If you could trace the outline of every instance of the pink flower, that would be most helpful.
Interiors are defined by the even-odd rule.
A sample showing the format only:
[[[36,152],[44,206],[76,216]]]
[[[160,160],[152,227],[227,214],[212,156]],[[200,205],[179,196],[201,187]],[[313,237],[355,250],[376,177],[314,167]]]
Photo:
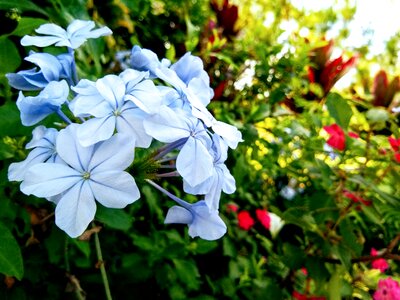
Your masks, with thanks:
[[[330,134],[330,138],[328,139],[327,144],[334,148],[339,150],[342,151],[345,149],[345,135],[342,129],[339,125],[335,124],[331,124],[333,125],[323,127],[325,131],[329,134]]]
[[[400,287],[398,282],[389,277],[387,279],[383,279],[379,280],[378,285],[378,287],[376,291],[373,295],[373,299],[376,300],[396,300],[400,299]]]
[[[263,209],[256,209],[256,216],[257,218],[265,228],[269,230],[271,225],[271,219],[269,215],[267,210]]]
[[[389,268],[389,264],[388,263],[385,259],[381,258],[379,258],[372,261],[371,265],[373,269],[377,269],[381,271],[381,273],[383,273]],[[376,256],[379,254],[377,250],[373,248],[372,248],[370,253],[372,256]]]
[[[248,211],[242,211],[237,214],[238,219],[238,226],[242,229],[247,231],[252,227],[254,226],[255,222]]]

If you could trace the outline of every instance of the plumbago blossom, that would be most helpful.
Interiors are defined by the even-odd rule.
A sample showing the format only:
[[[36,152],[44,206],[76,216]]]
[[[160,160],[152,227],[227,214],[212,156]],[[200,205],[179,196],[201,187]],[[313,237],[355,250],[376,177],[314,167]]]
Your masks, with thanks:
[[[45,198],[55,204],[55,224],[72,237],[79,237],[95,218],[97,202],[108,208],[123,208],[141,198],[136,178],[140,178],[177,203],[167,211],[165,223],[188,224],[189,236],[212,240],[222,237],[228,229],[219,215],[219,204],[222,192],[230,194],[236,190],[235,181],[225,164],[229,148],[235,149],[242,140],[240,131],[234,126],[218,121],[206,108],[213,96],[209,78],[203,67],[201,59],[188,53],[173,64],[167,59],[160,60],[153,51],[136,46],[131,50],[130,64],[121,74],[109,74],[94,81],[79,77],[77,72],[74,51],[89,39],[108,35],[112,33],[108,27],[95,28],[94,21],[74,20],[66,30],[55,24],[41,25],[36,31],[39,35],[22,37],[21,44],[25,46],[45,47],[52,45],[66,48],[66,52],[57,56],[42,52],[31,52],[26,60],[34,64],[33,68],[6,75],[11,86],[20,91],[17,102],[23,126],[38,126],[33,129],[33,138],[25,147],[31,151],[25,160],[9,165],[8,180],[21,182],[21,191],[26,194]],[[167,180],[174,175],[182,178],[182,187],[185,192],[199,197],[199,201],[191,203],[177,197],[160,186],[154,178]],[[54,124],[54,128],[48,128],[40,124],[51,114],[57,114],[62,122]],[[137,162],[135,158],[135,148],[147,149],[148,155]],[[159,172],[168,169],[164,174]],[[23,93],[29,90],[29,95]]]

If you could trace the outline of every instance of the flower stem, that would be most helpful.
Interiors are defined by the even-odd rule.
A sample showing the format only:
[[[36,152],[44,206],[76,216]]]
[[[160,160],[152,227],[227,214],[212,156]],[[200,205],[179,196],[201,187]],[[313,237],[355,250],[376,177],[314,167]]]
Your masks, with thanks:
[[[149,179],[145,179],[145,181],[161,192],[168,196],[168,197],[176,202],[185,208],[189,210],[190,210],[190,204],[181,199],[169,192],[153,181]]]
[[[98,232],[95,232],[94,234],[95,238],[95,242],[96,252],[100,269],[104,287],[105,288],[106,298],[108,300],[112,300],[112,298],[108,280],[107,275],[105,268],[103,259],[102,254]],[[96,227],[94,226],[96,225],[92,224],[93,227]]]
[[[58,109],[56,112],[59,117],[65,122],[69,124],[73,123],[72,122],[61,110],[62,109]]]

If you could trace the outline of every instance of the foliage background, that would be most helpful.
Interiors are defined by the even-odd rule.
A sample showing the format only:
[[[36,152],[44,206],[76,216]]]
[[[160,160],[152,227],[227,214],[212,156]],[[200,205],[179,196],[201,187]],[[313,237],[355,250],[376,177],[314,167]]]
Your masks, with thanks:
[[[290,299],[300,293],[308,300],[319,296],[328,299],[371,299],[379,279],[388,276],[399,279],[399,254],[400,214],[399,164],[395,160],[387,137],[399,138],[399,115],[392,112],[392,108],[399,105],[396,92],[386,106],[374,105],[376,95],[371,65],[378,63],[392,81],[398,74],[399,33],[388,42],[385,53],[370,55],[368,45],[344,50],[340,42],[349,34],[347,25],[356,11],[351,4],[311,13],[299,10],[288,1],[232,1],[222,10],[222,1],[211,3],[205,0],[115,1],[56,0],[2,1],[0,5],[2,20],[0,43],[0,263],[0,299],[103,299],[104,295],[93,236],[86,239],[70,239],[54,225],[52,204],[20,193],[18,184],[7,181],[8,164],[26,157],[25,143],[30,140],[31,128],[22,127],[15,103],[18,94],[8,86],[5,74],[29,67],[23,59],[28,53],[19,43],[20,38],[49,20],[64,27],[73,19],[91,19],[112,28],[113,37],[88,41],[77,53],[79,74],[91,79],[122,70],[114,55],[137,44],[175,61],[188,50],[202,58],[216,95],[210,106],[217,118],[240,127],[245,141],[229,155],[228,166],[236,179],[237,192],[221,199],[221,214],[228,226],[228,234],[221,239],[212,242],[189,238],[185,227],[162,224],[170,202],[149,186],[141,185],[142,199],[124,210],[113,210],[100,207],[96,215],[96,225],[101,226],[100,241],[112,292],[115,299]],[[307,70],[315,65],[310,55],[314,48],[325,46],[324,35],[336,24],[342,25],[333,43],[345,59],[357,55],[357,62],[350,87],[324,92],[321,82],[310,83]],[[256,209],[265,209],[278,215],[286,223],[279,232],[270,231],[257,221],[248,231],[238,226],[238,215],[226,204],[235,204],[240,211],[249,211],[254,220]],[[328,135],[322,128],[333,123],[339,124],[345,131],[358,133],[358,139],[347,137],[345,151],[324,149]],[[371,268],[371,248],[379,249],[381,257],[389,261],[390,268],[384,274]],[[344,197],[345,189],[373,203],[369,206]],[[169,181],[168,185],[177,195],[181,194],[181,182]],[[296,191],[292,200],[284,199],[287,186]],[[232,4],[239,9],[237,19]]]

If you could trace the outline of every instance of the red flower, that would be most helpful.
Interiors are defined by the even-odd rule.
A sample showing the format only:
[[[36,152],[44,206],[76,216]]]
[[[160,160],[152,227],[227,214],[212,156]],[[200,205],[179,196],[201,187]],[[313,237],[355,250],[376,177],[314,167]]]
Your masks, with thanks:
[[[353,132],[350,132],[348,133],[349,137],[356,139],[360,138],[359,137],[359,135],[358,134]]]
[[[329,92],[334,85],[341,77],[347,73],[349,69],[355,65],[357,59],[355,55],[346,61],[344,61],[342,56],[332,60],[329,60],[333,50],[334,44],[333,40],[330,40],[326,46],[316,48],[311,51],[309,56],[310,58],[310,62],[314,65],[308,69],[308,77],[311,83],[315,82],[320,84],[323,88],[325,96]]]
[[[237,212],[239,208],[238,205],[231,203],[229,204],[227,204],[226,207],[226,211],[229,213],[235,213]]]
[[[400,138],[398,139],[392,138],[394,137],[389,137],[388,140],[390,144],[392,149],[394,152],[394,157],[397,162],[400,163]]]
[[[238,226],[242,229],[247,231],[252,227],[254,226],[255,222],[248,211],[242,211],[237,214],[238,221]]]
[[[362,197],[354,193],[347,190],[344,190],[342,195],[349,199],[357,203],[361,203],[367,206],[370,206],[372,203],[372,201],[363,199]]]
[[[271,220],[267,210],[263,209],[256,209],[256,216],[257,218],[265,228],[269,230],[270,228],[270,226]]]
[[[399,152],[400,148],[400,138],[398,139],[392,138],[394,137],[389,137],[388,140],[394,152]]]
[[[296,291],[293,291],[292,296],[294,299],[299,300],[326,300],[326,298],[322,296],[308,296],[300,293]]]
[[[325,94],[327,94],[338,80],[346,74],[350,68],[354,66],[356,62],[356,57],[352,57],[345,62],[341,56],[331,61],[327,62],[324,68],[321,73],[319,81],[322,86],[324,90]]]
[[[339,150],[342,151],[345,149],[345,135],[342,129],[339,125],[335,124],[331,124],[333,125],[323,127],[325,131],[329,134],[330,134],[330,138],[328,139],[327,144],[334,148]]]
[[[213,0],[211,2],[211,6],[214,11],[215,11],[217,19],[219,25],[223,30],[224,36],[225,34],[228,38],[237,34],[237,30],[235,28],[236,23],[238,19],[238,6],[234,5],[231,5],[228,0],[224,0],[222,7],[219,6],[217,1]]]
[[[294,299],[299,300],[307,300],[307,296],[300,293],[296,291],[293,291],[292,295]]]
[[[380,70],[375,76],[372,90],[374,98],[373,103],[374,106],[381,106],[388,107],[393,100],[394,96],[396,92],[400,91],[400,78],[395,76],[389,85],[389,81],[386,73],[384,70]]]
[[[383,273],[389,268],[389,264],[388,263],[385,259],[381,258],[379,258],[374,260],[373,260],[371,265],[373,269],[377,269],[381,271],[381,273]],[[373,248],[372,248],[370,253],[372,257],[373,256],[377,256],[379,254],[377,250]]]

